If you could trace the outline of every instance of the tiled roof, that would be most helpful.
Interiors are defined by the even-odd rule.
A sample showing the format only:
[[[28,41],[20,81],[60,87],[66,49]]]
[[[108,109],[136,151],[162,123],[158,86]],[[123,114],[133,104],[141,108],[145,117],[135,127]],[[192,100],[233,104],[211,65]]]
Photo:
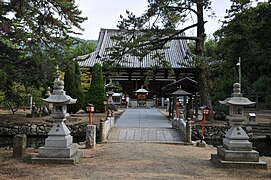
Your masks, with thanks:
[[[116,41],[112,40],[111,37],[121,34],[119,30],[111,29],[101,29],[98,40],[96,49],[93,53],[86,55],[78,57],[77,59],[80,66],[93,67],[95,63],[101,63],[101,59],[106,59],[109,53],[107,48],[112,47],[116,44]],[[171,64],[172,68],[189,68],[189,62],[191,61],[191,57],[187,54],[188,48],[186,40],[173,40],[166,44],[167,48],[159,51],[164,51],[165,59]],[[142,61],[139,61],[137,57],[129,55],[124,56],[120,64],[123,68],[149,68],[152,66],[157,65],[158,61],[154,60],[153,57],[154,53],[151,53],[144,57]]]

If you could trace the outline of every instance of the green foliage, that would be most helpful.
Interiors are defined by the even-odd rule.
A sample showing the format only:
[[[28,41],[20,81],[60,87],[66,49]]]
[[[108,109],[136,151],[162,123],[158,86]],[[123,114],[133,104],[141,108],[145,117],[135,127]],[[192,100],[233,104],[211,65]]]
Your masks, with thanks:
[[[259,3],[256,7],[244,9],[238,13],[235,14],[234,18],[221,28],[223,29],[216,32],[217,38],[219,40],[218,47],[222,55],[223,61],[223,67],[221,72],[225,77],[229,77],[238,82],[238,71],[236,66],[239,57],[241,57],[242,79],[242,89],[245,94],[249,90],[254,88],[258,92],[262,92],[266,102],[271,103],[268,93],[271,91],[271,85],[267,77],[271,77],[271,48],[270,44],[271,40],[270,33],[271,35],[271,21],[269,17],[271,16],[271,5],[270,1],[265,3]],[[261,86],[264,82],[266,86]]]
[[[265,101],[270,103],[271,105],[271,87],[270,89],[271,83],[271,77],[269,76],[270,77],[264,76],[260,76],[262,77],[258,77],[260,78],[258,79],[253,83],[253,87],[255,90],[263,95]]]
[[[122,92],[123,88],[121,85],[118,81],[115,81],[113,82],[114,92]]]
[[[230,0],[232,3],[231,7],[229,8],[231,9],[227,9],[226,12],[228,13],[225,17],[225,19],[224,23],[226,23],[230,21],[227,19],[231,19],[235,16],[241,12],[243,11],[241,10],[248,9],[251,5],[251,0]]]
[[[102,69],[101,65],[99,63],[95,63],[93,67],[91,83],[88,93],[87,97],[87,101],[86,104],[89,103],[94,104],[96,113],[97,112],[104,112],[104,108],[103,101],[105,98],[105,86],[103,78]]]
[[[89,68],[84,67],[80,67],[81,77],[81,86],[84,93],[87,93],[89,88],[90,88],[90,81],[91,81],[90,77],[91,73],[89,72]]]
[[[18,83],[14,83],[14,84],[10,90],[4,93],[5,92],[0,92],[0,104],[1,108],[10,108],[14,114],[19,108],[22,108],[29,107],[30,103],[30,97],[34,98],[33,99],[33,102],[35,102],[37,107],[41,107],[43,105],[42,98],[42,92],[45,90],[42,88],[25,87],[24,85]]]
[[[73,98],[77,100],[75,104],[68,105],[67,110],[70,113],[75,113],[80,110],[83,106],[84,100],[84,96],[83,92],[81,88],[81,79],[80,68],[77,62],[73,61],[71,61],[68,68],[66,69],[64,77],[64,85],[66,93]]]
[[[0,56],[0,78],[4,73],[8,75],[6,83],[2,82],[0,88],[3,92],[8,92],[12,87],[12,83],[18,83],[26,86],[45,87],[50,85],[53,80],[52,74],[55,70],[54,66],[57,64],[65,64],[65,47],[72,47],[74,40],[69,36],[75,33],[71,28],[83,29],[79,26],[86,18],[79,16],[82,14],[75,5],[75,1],[53,1],[45,0],[41,1],[31,0],[27,1],[23,0],[18,0],[14,1],[0,1],[0,20],[1,24],[0,33],[0,47],[1,51]]]
[[[76,47],[73,52],[74,57],[85,55],[90,53],[94,51],[96,47],[96,43],[92,41],[90,41],[80,40],[78,45]]]

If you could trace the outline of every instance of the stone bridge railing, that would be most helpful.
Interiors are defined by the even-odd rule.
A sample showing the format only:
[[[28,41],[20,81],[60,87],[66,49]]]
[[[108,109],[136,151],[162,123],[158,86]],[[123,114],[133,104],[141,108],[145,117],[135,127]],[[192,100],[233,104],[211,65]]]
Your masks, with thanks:
[[[184,122],[183,116],[180,116],[180,118],[175,118],[171,119],[172,125],[172,127],[178,130],[181,136],[183,141],[189,143],[193,142],[191,140],[192,133],[191,124],[191,123],[190,119],[185,121]]]
[[[108,118],[104,121],[101,121],[100,124],[100,133],[99,131],[100,137],[100,142],[102,143],[106,142],[109,135],[110,130],[114,127],[115,121],[115,117],[113,116],[109,117],[106,117]]]

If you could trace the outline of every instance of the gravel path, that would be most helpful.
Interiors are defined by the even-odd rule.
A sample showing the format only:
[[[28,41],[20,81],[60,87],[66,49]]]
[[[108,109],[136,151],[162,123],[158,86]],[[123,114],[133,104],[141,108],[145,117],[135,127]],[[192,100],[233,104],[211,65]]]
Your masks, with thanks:
[[[271,179],[271,158],[263,157],[260,159],[268,163],[268,170],[223,169],[215,167],[210,161],[211,153],[216,153],[216,149],[211,147],[203,148],[188,146],[168,144],[146,143],[108,143],[106,144],[98,144],[95,150],[79,149],[86,154],[77,165],[47,165],[31,164],[29,161],[23,160],[8,159],[0,163],[0,179],[62,179],[126,179],[199,179],[239,179]]]

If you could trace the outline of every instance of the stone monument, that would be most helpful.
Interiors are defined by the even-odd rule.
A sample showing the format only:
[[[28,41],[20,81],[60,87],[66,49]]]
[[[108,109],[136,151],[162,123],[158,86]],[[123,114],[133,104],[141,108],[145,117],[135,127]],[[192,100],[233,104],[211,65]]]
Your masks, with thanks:
[[[38,157],[32,158],[32,163],[62,163],[73,164],[77,163],[82,156],[84,156],[82,152],[78,151],[78,144],[73,142],[73,138],[70,134],[70,132],[64,122],[69,115],[67,112],[67,104],[72,104],[76,102],[76,99],[73,99],[69,96],[68,96],[64,90],[64,82],[60,78],[60,74],[58,70],[57,71],[54,83],[54,88],[52,94],[47,98],[42,100],[48,103],[53,103],[53,108],[51,116],[52,120],[55,122],[54,125],[48,134],[48,138],[45,141],[45,146],[38,148]]]
[[[242,97],[240,83],[234,83],[232,97],[228,98],[223,101],[218,101],[222,104],[229,106],[229,116],[227,116],[230,122],[230,128],[227,132],[223,141],[223,146],[217,146],[217,154],[211,154],[211,162],[221,167],[234,168],[251,168],[266,169],[268,164],[259,160],[259,153],[252,149],[252,144],[249,140],[248,136],[241,126],[246,119],[243,112],[244,106],[251,105],[255,104],[255,102],[251,102],[248,98]]]

